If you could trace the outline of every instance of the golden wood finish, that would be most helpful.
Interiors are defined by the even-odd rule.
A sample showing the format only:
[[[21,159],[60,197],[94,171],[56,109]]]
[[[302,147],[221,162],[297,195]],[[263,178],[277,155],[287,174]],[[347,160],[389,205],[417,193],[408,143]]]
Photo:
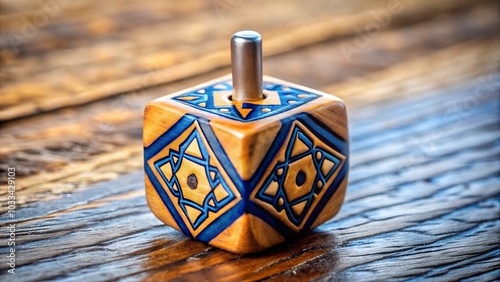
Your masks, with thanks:
[[[318,91],[266,76],[264,78],[264,99],[256,101],[233,102],[231,76],[229,75],[208,82],[152,101],[145,109],[144,131],[145,161],[147,184],[148,202],[152,210],[162,203],[167,208],[155,213],[161,220],[186,234],[206,243],[237,253],[256,252],[286,240],[294,238],[334,216],[342,204],[347,181],[348,140],[346,111],[341,99]]]

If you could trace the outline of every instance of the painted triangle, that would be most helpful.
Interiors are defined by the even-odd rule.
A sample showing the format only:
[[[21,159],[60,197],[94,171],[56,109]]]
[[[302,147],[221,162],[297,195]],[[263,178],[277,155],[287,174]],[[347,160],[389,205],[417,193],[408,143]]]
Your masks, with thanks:
[[[174,191],[178,191],[177,183],[174,182],[173,186],[172,184],[172,188]]]
[[[275,196],[279,188],[279,184],[275,181],[271,181],[268,186],[264,191],[264,194],[270,196]]]
[[[299,134],[297,133],[295,136],[294,144],[292,148],[291,155],[291,157],[297,156],[310,150],[310,148],[299,138]]]
[[[187,205],[184,205],[184,206],[186,210],[187,214],[186,214],[189,220],[192,224],[194,224],[196,220],[202,212],[200,211],[199,210]]]
[[[326,158],[324,158],[324,159],[321,166],[321,171],[324,177],[326,177],[331,171],[334,168],[335,164],[334,162]]]
[[[193,138],[193,139],[189,145],[188,146],[185,152],[186,153],[189,155],[194,156],[201,159],[203,158],[201,153],[197,138]]]
[[[223,200],[227,197],[229,196],[229,194],[220,183],[216,188],[214,188],[213,192],[215,197],[217,201],[217,202],[221,202]]]
[[[214,207],[215,209],[215,203],[213,199],[211,199],[208,201],[208,205],[211,207]]]
[[[243,108],[242,104],[235,104],[234,106],[242,118],[245,119],[248,115],[253,109],[251,108]]]
[[[304,210],[305,207],[308,201],[307,200],[307,199],[294,205],[292,207],[293,210],[296,215],[300,216]]]
[[[170,162],[167,162],[159,168],[161,171],[163,175],[166,179],[168,181],[170,181],[172,177],[172,170]]]

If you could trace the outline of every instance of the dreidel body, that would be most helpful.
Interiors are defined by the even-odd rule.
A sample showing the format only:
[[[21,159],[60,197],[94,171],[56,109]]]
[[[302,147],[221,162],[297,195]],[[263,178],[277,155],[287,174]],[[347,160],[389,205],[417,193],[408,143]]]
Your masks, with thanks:
[[[262,75],[262,61],[261,37],[257,32],[243,31],[235,34],[231,40],[232,74],[208,82],[152,101],[146,106],[144,120],[144,157],[146,196],[149,207],[158,218],[168,225],[199,241],[236,253],[253,253],[295,238],[333,217],[339,210],[343,201],[347,184],[349,148],[346,108],[340,98],[299,85]]]

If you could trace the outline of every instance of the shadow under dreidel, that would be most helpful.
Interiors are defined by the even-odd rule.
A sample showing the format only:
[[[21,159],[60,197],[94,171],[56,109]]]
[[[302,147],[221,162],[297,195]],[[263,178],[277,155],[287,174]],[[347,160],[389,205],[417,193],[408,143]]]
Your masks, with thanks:
[[[162,281],[180,278],[187,281],[206,280],[217,280],[229,277],[234,280],[259,279],[278,274],[288,275],[287,271],[298,265],[302,264],[300,269],[295,270],[302,274],[312,273],[319,274],[329,272],[337,265],[339,259],[336,252],[331,251],[339,244],[335,234],[311,231],[302,236],[256,253],[243,255],[234,254],[205,244],[192,239],[188,239],[172,244],[170,240],[157,240],[151,248],[143,267],[150,273],[143,280],[150,281]],[[321,260],[321,264],[316,264],[315,259]]]
[[[297,251],[296,255],[304,251],[312,250],[327,249],[331,249],[337,247],[337,242],[336,235],[329,233],[321,232],[316,230],[312,230],[297,236],[293,238],[290,238],[286,241],[277,245],[261,251],[255,253],[243,255],[243,257],[259,257],[285,252],[292,252]]]
[[[217,281],[228,276],[232,280],[236,281],[251,280],[258,280],[270,277],[276,275],[288,276],[303,275],[305,278],[309,272],[315,276],[330,272],[338,265],[338,257],[336,252],[332,250],[339,244],[335,234],[327,233],[323,233],[311,231],[298,238],[280,244],[259,252],[243,255],[237,258],[186,276],[189,281],[197,279],[205,279]],[[321,260],[320,264],[315,262]],[[283,277],[285,281],[290,280]]]
[[[152,270],[160,268],[180,262],[197,254],[205,252],[209,249],[213,248],[203,243],[182,236],[182,240],[155,239],[150,247],[142,251],[143,254],[146,253],[147,259],[143,265],[146,270]]]
[[[154,241],[152,246],[146,251],[150,251],[146,255],[146,261],[142,264],[143,272],[147,275],[142,278],[143,281],[169,281],[175,279],[185,280],[184,277],[192,273],[197,273],[213,266],[221,264],[238,258],[240,255],[230,253],[195,240],[183,236],[182,240],[175,241],[173,240],[158,239]],[[206,277],[201,280],[205,281]]]

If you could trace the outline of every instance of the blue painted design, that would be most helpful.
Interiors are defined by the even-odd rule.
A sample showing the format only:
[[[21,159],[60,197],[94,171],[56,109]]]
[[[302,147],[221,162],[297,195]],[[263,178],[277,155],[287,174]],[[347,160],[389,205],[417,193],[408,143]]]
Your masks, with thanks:
[[[287,144],[284,162],[278,162],[257,193],[256,198],[273,206],[277,212],[285,211],[288,218],[294,225],[299,226],[303,221],[315,198],[315,195],[319,195],[321,191],[333,175],[342,161],[319,146],[313,146],[312,136],[309,136],[302,130],[298,126],[294,126],[289,143]],[[309,171],[308,175],[302,170],[305,166],[309,166]],[[303,192],[298,193],[291,190],[297,190],[299,189]],[[315,175],[311,175],[311,171],[315,171]],[[295,165],[295,170],[289,168]],[[297,149],[300,142],[300,150]]]
[[[331,198],[347,175],[349,164],[349,147],[347,141],[342,138],[311,115],[306,113],[301,113],[281,120],[282,126],[276,136],[274,141],[261,164],[255,173],[254,177],[242,183],[242,186],[247,187],[246,193],[244,197],[248,199],[248,194],[252,192],[251,188],[257,186],[262,177],[266,177],[265,172],[269,166],[274,166],[272,162],[279,150],[288,143],[288,135],[292,128],[295,120],[299,122],[310,130],[311,134],[320,140],[332,149],[345,157],[344,162],[335,178],[331,184],[323,188],[326,190],[320,199],[316,199],[318,202],[308,217],[303,219],[301,230],[305,231],[309,230],[316,219],[323,209],[326,204]],[[245,206],[246,212],[255,215],[263,220],[286,238],[292,239],[300,236],[300,232],[292,229],[284,222],[279,218],[270,214],[268,210],[264,209],[262,205],[256,201],[246,201]],[[222,153],[219,151],[213,151],[217,154]],[[309,206],[309,211],[313,208]]]
[[[147,175],[164,204],[178,225],[182,232],[188,236],[193,237],[188,228],[187,228],[179,214],[177,213],[173,204],[171,200],[165,191],[160,183],[156,178],[152,170],[148,165],[146,159],[144,163],[144,168]]]
[[[171,98],[176,101],[190,106],[203,111],[208,112],[227,118],[243,122],[249,122],[265,118],[287,111],[305,104],[319,97],[320,95],[284,85],[267,82],[263,85],[267,98],[256,103],[246,102],[240,105],[232,103],[221,96],[229,96],[233,89],[230,81],[221,81],[197,90],[181,94]]]
[[[218,212],[224,206],[233,200],[235,196],[224,180],[221,176],[219,170],[215,167],[210,165],[209,160],[210,157],[203,143],[197,130],[193,130],[186,140],[182,143],[178,151],[171,149],[168,156],[155,162],[155,167],[162,177],[171,193],[178,198],[179,205],[192,225],[193,229],[197,228],[208,218],[209,212]],[[194,165],[198,165],[204,170],[205,174],[189,175],[198,182],[202,179],[209,184],[210,189],[207,193],[202,204],[196,202],[186,196],[188,189],[195,190],[199,188],[193,188],[188,186],[185,180],[180,180],[177,173],[182,169],[183,165],[188,166],[192,169]],[[197,143],[199,150],[200,156],[189,155],[186,151],[190,144],[194,144],[193,142]],[[224,198],[218,200],[214,193],[214,189],[220,185],[227,194]],[[187,209],[189,207],[193,208],[200,212],[198,218],[190,218]],[[164,174],[163,169],[165,165],[173,173],[170,179]],[[189,160],[189,164],[184,164]],[[197,194],[203,193],[203,191]]]
[[[195,118],[189,115],[185,115],[178,121],[167,131],[164,133],[155,141],[149,146],[144,148],[144,168],[147,175],[153,186],[167,209],[178,225],[182,232],[188,236],[193,237],[180,215],[178,214],[174,205],[162,185],[156,177],[152,169],[154,169],[148,165],[148,160],[156,155],[166,146],[172,142],[178,137],[178,133],[182,132],[192,124],[195,120]]]
[[[307,208],[313,212],[305,218],[306,210],[300,215],[293,214],[292,206],[297,200],[289,201],[287,206],[279,206],[286,211],[290,221],[297,225],[302,224],[301,230],[308,230],[347,174],[348,164],[348,143],[306,112],[282,120],[282,125],[264,159],[252,178],[247,180],[242,180],[211,129],[208,120],[188,114],[184,116],[173,126],[160,136],[149,146],[145,148],[145,171],[163,202],[183,233],[203,242],[209,242],[229,226],[244,213],[249,213],[261,218],[285,237],[292,238],[298,234],[277,217],[272,215],[257,203],[249,199],[251,191],[264,177],[268,179],[272,176],[265,173],[268,168],[274,165],[273,160],[282,147],[293,148],[289,143],[295,140],[310,144],[312,137],[318,138],[328,147],[346,157],[344,163],[340,168],[337,164],[331,171],[340,170],[333,181],[328,186],[321,197],[316,199],[317,203],[313,206],[309,203]],[[176,206],[180,206],[180,192],[174,197],[168,196],[166,190],[172,193],[174,183],[171,178],[167,178],[171,181],[170,187],[164,187],[156,177],[152,170],[158,171],[163,165],[173,163],[177,165],[180,159],[192,161],[194,156],[185,152],[190,140],[198,140],[203,156],[196,161],[200,164],[206,160],[205,164],[209,164],[208,157],[215,158],[224,166],[215,169],[223,169],[234,186],[242,198],[222,214],[218,213],[216,219],[211,216],[205,219],[202,215],[192,223],[184,221],[180,215],[185,212],[180,213]],[[154,166],[150,167],[147,161],[155,156],[177,139],[182,133],[191,128],[195,121],[200,127],[190,133],[178,150],[170,150],[167,155],[157,161]],[[213,211],[213,207],[206,207],[204,203],[208,204],[209,199],[201,205],[196,206],[191,203],[187,205],[198,209],[204,214]],[[310,131],[310,136],[299,128],[294,126],[294,121],[297,121]],[[198,227],[198,234],[193,236],[187,227],[196,228],[194,224]],[[324,148],[308,147],[312,154],[319,151],[325,151]],[[218,204],[219,209],[233,201],[225,200]],[[332,175],[330,171],[323,176],[325,184]],[[292,155],[287,162],[293,162],[302,158]],[[213,166],[208,165],[204,170],[209,172],[215,170]],[[200,225],[210,219],[210,223],[201,229]],[[208,144],[207,148],[200,140],[203,136]],[[330,154],[325,154],[325,159],[334,160]],[[228,187],[224,186],[233,199],[234,195]],[[293,129],[293,138],[288,139],[288,135]],[[322,159],[316,160],[316,165],[321,165]],[[168,177],[161,171],[163,180]],[[219,177],[219,181],[226,183],[223,178]],[[258,189],[262,191],[263,185]],[[286,197],[286,191],[282,194]],[[307,199],[307,195],[301,198]],[[266,201],[272,204],[276,202]],[[294,180],[298,179],[294,175]],[[305,184],[308,178],[307,174]],[[177,156],[178,160],[174,160]]]

